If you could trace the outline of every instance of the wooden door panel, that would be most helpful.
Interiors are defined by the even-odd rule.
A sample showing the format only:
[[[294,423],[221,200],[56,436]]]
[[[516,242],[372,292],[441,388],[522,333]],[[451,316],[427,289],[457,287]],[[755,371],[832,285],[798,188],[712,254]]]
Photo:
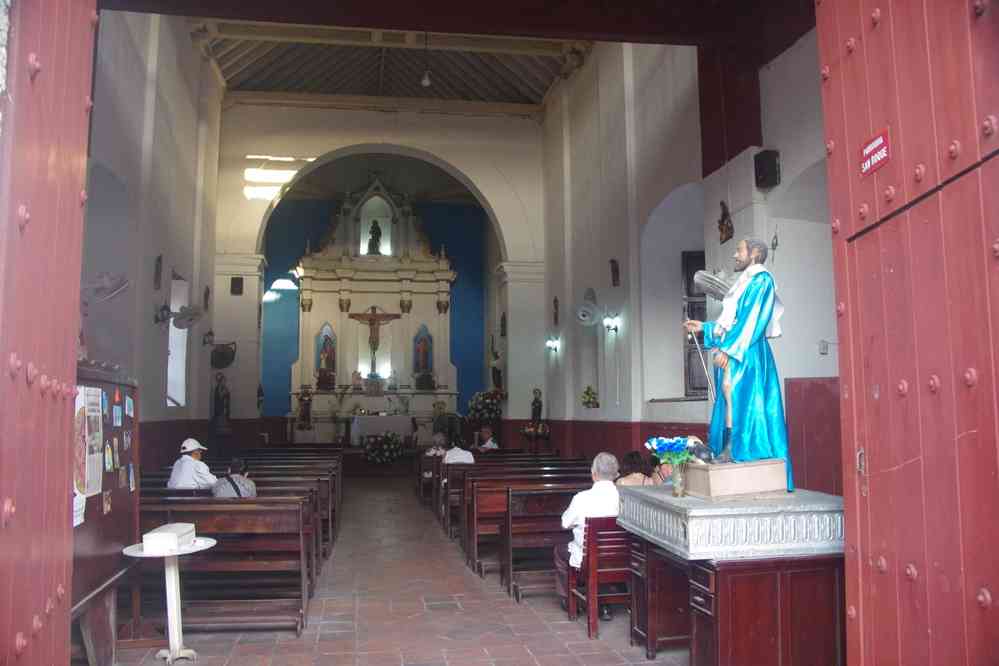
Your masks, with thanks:
[[[842,72],[846,122],[845,145],[835,147],[843,152],[850,180],[851,217],[853,218],[852,231],[856,231],[876,222],[875,179],[861,177],[859,163],[862,146],[872,137],[873,131],[870,119],[866,54],[867,45],[865,39],[861,0],[841,0],[836,3],[837,19],[842,57],[840,64]]]
[[[883,350],[887,360],[884,396],[890,415],[890,429],[885,440],[884,466],[895,468],[919,458],[920,452],[917,391],[915,391],[915,343],[913,330],[910,255],[907,219],[903,214],[880,226],[877,232],[880,237],[885,329],[885,346]]]
[[[80,274],[83,209],[81,195],[86,160],[95,4],[87,0],[41,0],[14,4],[11,15],[11,41],[9,45],[9,113],[5,114],[3,163],[0,167],[0,191],[11,193],[3,202],[5,220],[18,221],[1,246],[0,281],[3,325],[0,329],[0,355],[5,361],[3,401],[0,405],[0,444],[4,463],[16,459],[16,464],[0,464],[0,501],[10,500],[17,512],[0,533],[4,546],[0,560],[0,662],[28,666],[68,663],[72,538],[70,510],[72,409],[68,393],[75,384],[75,344],[79,315],[78,292]]]
[[[976,119],[979,124],[979,157],[983,157],[999,149],[999,89],[999,4],[994,0],[985,3],[985,10],[981,13],[974,11],[969,12],[969,19],[971,23],[972,61],[974,71]],[[986,123],[995,129],[987,129]]]
[[[947,282],[942,254],[944,242],[939,193],[921,202],[907,213],[911,242],[912,292],[919,295],[919,305],[913,311],[916,338],[918,387],[920,405],[919,425],[924,446],[922,451],[924,466],[922,507],[925,524],[927,566],[925,570],[927,593],[932,602],[929,608],[929,620],[934,629],[930,635],[932,664],[965,664],[963,600],[960,553],[954,545],[960,542],[959,521],[955,518],[960,514],[954,446],[954,387],[951,356],[953,322],[947,314],[948,304]]]
[[[988,300],[988,253],[982,207],[981,172],[977,170],[952,183],[941,192],[948,292],[951,306],[948,313],[953,323],[953,339],[956,433],[954,460],[957,466],[965,582],[964,604],[970,654],[977,655],[995,647],[999,638],[999,623],[995,607],[989,612],[979,605],[979,597],[992,596],[999,587],[999,560],[995,556],[999,541],[995,512],[999,502],[999,463],[997,459],[994,381],[993,339],[987,321],[987,312],[997,304]],[[997,187],[995,182],[985,184],[990,189]]]
[[[926,3],[929,32],[929,51],[932,76],[932,100],[936,125],[936,152],[942,180],[953,177],[969,167],[976,161],[978,141],[974,108],[974,90],[969,48],[970,32],[968,16],[971,10],[968,0],[934,0]]]
[[[930,191],[939,184],[939,174],[931,97],[931,87],[925,7],[923,0],[897,0],[892,4],[891,25],[894,41],[895,65],[899,115],[899,127],[893,139],[894,160],[901,164],[902,180],[905,186],[906,201],[909,202]]]
[[[895,60],[891,25],[892,5],[881,0],[864,0],[862,13],[865,18],[863,38],[866,45],[866,70],[868,77],[868,85],[872,132],[888,131],[891,148],[897,150],[894,145],[899,139],[899,126],[895,70]],[[874,179],[876,219],[882,219],[906,201],[902,179],[902,163],[894,153],[881,168],[866,179]]]

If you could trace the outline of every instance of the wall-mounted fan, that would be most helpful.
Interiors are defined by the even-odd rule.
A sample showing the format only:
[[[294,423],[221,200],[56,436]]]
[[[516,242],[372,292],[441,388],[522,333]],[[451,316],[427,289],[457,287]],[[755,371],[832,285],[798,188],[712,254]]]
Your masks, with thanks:
[[[706,295],[721,302],[730,289],[734,281],[727,276],[722,272],[716,275],[703,270],[697,270],[694,275],[694,284],[696,288]]]
[[[601,320],[603,313],[597,304],[595,291],[589,287],[584,293],[584,297],[583,301],[575,310],[575,317],[577,322],[585,327],[594,326]]]
[[[88,306],[99,304],[110,300],[124,291],[130,284],[124,274],[114,274],[103,272],[97,275],[93,280],[81,284],[81,310],[83,317],[87,315]]]

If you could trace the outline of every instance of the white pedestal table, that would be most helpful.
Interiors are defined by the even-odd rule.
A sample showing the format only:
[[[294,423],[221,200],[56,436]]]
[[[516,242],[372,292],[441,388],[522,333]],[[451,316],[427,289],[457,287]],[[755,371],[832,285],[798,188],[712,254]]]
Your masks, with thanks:
[[[181,614],[180,582],[178,557],[206,550],[216,545],[216,539],[204,537],[196,537],[191,545],[169,552],[145,553],[142,543],[134,544],[122,550],[125,556],[140,558],[163,558],[164,562],[167,609],[167,621],[169,649],[160,650],[156,655],[158,659],[164,659],[170,664],[179,659],[197,660],[197,652],[183,647],[183,632]]]

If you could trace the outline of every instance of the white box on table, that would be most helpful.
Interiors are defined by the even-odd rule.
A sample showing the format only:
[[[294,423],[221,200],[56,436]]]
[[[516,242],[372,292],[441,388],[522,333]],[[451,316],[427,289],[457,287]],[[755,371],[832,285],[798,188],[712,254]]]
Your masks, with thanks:
[[[195,525],[190,523],[169,523],[156,528],[143,535],[143,551],[147,553],[171,553],[193,544],[195,539]]]

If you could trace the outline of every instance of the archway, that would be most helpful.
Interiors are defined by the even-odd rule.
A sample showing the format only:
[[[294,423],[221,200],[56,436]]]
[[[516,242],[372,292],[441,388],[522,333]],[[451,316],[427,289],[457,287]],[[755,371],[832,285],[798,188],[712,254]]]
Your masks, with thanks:
[[[488,200],[471,178],[452,164],[425,150],[395,144],[365,143],[340,148],[323,154],[298,171],[295,175],[282,189],[282,194],[291,191],[297,183],[310,174],[337,160],[351,156],[365,154],[402,156],[421,160],[439,168],[462,184],[471,193],[487,215],[492,230],[496,236],[501,259],[505,262],[508,258],[507,244],[497,214]],[[271,200],[263,216],[257,232],[256,253],[263,254],[266,231],[274,211],[283,199],[280,195]]]

